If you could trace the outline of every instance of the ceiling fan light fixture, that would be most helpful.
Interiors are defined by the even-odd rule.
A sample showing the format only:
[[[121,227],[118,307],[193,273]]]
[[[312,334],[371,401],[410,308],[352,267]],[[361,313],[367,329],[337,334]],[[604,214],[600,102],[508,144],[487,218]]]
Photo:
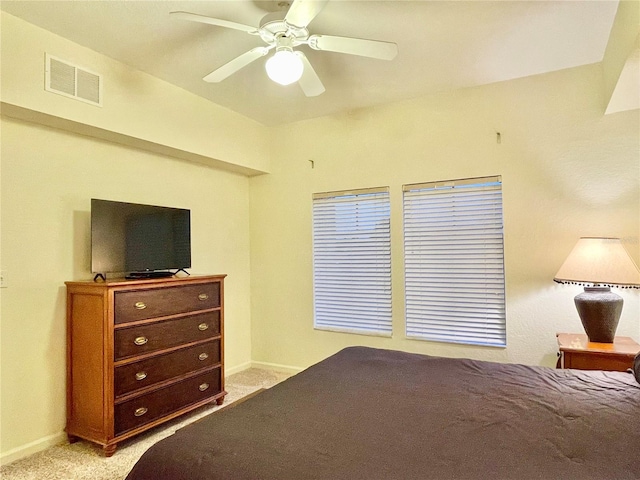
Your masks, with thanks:
[[[246,25],[227,20],[181,11],[170,12],[177,18],[242,31],[251,35],[259,36],[266,46],[253,48],[220,66],[203,78],[205,82],[218,83],[275,49],[274,55],[265,62],[266,71],[270,79],[279,84],[286,85],[297,82],[305,96],[314,97],[324,93],[325,87],[309,60],[302,51],[294,51],[295,46],[306,45],[313,50],[355,55],[377,59],[392,60],[399,53],[396,43],[389,42],[331,35],[310,35],[308,26],[323,9],[329,0],[272,0],[278,3],[279,10],[265,15],[261,20],[258,27]]]
[[[267,74],[271,80],[282,85],[288,85],[298,81],[302,75],[304,67],[301,58],[289,47],[278,47],[274,55],[267,60],[265,67]]]

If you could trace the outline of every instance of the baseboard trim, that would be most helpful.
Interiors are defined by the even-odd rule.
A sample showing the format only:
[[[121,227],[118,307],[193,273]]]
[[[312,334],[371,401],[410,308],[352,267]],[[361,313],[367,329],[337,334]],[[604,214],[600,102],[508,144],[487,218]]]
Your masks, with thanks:
[[[241,372],[250,368],[257,368],[266,370],[270,370],[278,372],[293,374],[297,374],[304,370],[304,368],[266,362],[250,361],[230,368],[225,368],[225,376],[229,376]]]
[[[227,377],[234,374],[248,369],[252,367],[252,363],[253,362],[249,361],[242,364],[232,367],[228,367],[230,368],[225,367],[225,377]]]
[[[0,465],[4,466],[8,464],[21,459],[48,448],[66,442],[67,438],[65,432],[60,432],[55,434],[47,436],[0,454]]]
[[[251,361],[251,368],[259,368],[281,372],[286,373],[295,374],[299,373],[304,370],[304,368],[272,363],[267,362],[263,362]]]

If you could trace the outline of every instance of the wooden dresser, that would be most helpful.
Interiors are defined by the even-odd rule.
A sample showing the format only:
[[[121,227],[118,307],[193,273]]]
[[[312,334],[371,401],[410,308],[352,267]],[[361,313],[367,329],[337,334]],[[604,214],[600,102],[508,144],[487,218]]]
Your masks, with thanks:
[[[102,445],[106,456],[112,456],[119,442],[213,401],[222,404],[224,397],[224,275],[143,280],[109,280],[105,282],[67,282],[67,433],[70,443],[82,438]]]

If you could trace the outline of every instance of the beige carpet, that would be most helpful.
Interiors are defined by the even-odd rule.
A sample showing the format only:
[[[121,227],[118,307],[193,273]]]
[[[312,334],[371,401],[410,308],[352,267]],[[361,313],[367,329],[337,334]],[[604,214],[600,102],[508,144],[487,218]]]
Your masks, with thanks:
[[[74,444],[64,444],[53,447],[0,468],[0,479],[7,480],[123,480],[137,460],[148,448],[161,439],[170,435],[178,429],[235,401],[261,388],[268,388],[287,378],[287,374],[258,369],[249,369],[226,378],[225,387],[228,393],[222,406],[205,406],[184,417],[174,420],[120,444],[112,457],[105,458],[100,447],[84,441],[80,441]]]

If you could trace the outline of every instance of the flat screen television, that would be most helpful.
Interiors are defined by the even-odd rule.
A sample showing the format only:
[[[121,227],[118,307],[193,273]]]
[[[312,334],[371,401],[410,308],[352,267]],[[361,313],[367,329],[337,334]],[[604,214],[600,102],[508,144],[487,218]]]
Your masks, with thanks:
[[[91,199],[91,271],[97,274],[116,273],[125,273],[127,278],[148,278],[174,275],[171,269],[182,270],[191,267],[190,210],[184,209],[96,199]]]

